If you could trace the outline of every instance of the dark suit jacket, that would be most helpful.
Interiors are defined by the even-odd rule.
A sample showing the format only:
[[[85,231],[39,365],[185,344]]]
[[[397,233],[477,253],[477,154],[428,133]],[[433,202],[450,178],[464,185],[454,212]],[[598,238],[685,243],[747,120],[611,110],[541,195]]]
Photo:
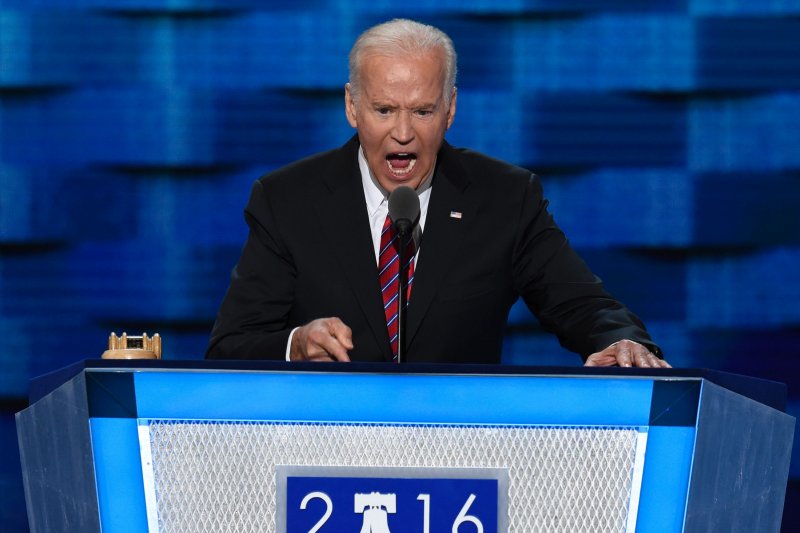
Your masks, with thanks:
[[[656,349],[638,318],[604,291],[601,283],[575,253],[547,210],[539,180],[528,171],[445,143],[438,154],[428,211],[407,317],[407,361],[417,362],[499,363],[504,329],[511,304],[521,295],[545,329],[556,334],[563,346],[585,357],[625,337]],[[355,136],[344,147],[313,156],[270,173],[255,183],[244,215],[251,230],[213,329],[207,358],[283,359],[290,330],[317,318],[339,316],[353,331],[352,361],[390,361],[391,355],[363,189],[357,160],[358,140]],[[451,217],[451,212],[461,212],[461,218]]]

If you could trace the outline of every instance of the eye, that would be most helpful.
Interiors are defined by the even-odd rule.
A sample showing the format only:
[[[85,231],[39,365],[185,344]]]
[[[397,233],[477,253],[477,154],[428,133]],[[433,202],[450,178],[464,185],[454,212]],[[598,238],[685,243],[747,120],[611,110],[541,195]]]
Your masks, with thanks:
[[[380,106],[375,108],[376,113],[377,113],[382,116],[386,116],[390,114],[391,112],[391,108],[386,106]]]
[[[415,114],[420,117],[428,117],[432,115],[433,114],[433,110],[429,109],[425,108],[427,109],[419,109],[415,111]]]

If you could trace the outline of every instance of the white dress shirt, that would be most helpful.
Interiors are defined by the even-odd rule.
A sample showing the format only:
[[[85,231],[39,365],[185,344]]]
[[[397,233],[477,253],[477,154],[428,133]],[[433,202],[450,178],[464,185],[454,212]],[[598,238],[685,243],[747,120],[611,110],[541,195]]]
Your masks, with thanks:
[[[361,146],[358,152],[358,162],[369,221],[377,267],[379,259],[380,244],[383,227],[388,211],[388,198],[389,194],[379,183],[370,170]],[[419,259],[421,238],[424,228],[430,198],[433,172],[426,177],[416,190],[420,203],[420,215],[419,224],[415,228],[413,234],[416,247],[415,264]],[[298,327],[292,330],[288,339],[285,356],[286,361],[290,361],[290,354],[292,339]]]

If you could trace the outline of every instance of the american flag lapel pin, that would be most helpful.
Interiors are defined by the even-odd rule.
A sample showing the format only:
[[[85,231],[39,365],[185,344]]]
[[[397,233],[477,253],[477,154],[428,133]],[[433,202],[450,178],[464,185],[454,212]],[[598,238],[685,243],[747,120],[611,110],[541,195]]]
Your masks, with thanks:
[[[462,217],[462,213],[458,211],[452,210],[450,212],[450,218],[459,219],[459,221]]]

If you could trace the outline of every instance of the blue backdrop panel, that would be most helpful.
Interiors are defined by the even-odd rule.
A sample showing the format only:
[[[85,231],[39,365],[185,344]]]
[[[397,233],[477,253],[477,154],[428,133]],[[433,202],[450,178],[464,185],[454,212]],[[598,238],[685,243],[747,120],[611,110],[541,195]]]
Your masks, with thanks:
[[[525,132],[531,132],[524,144],[527,149],[525,163],[534,168],[538,165],[546,167],[571,167],[578,166],[601,167],[612,166],[657,167],[684,166],[686,161],[686,121],[685,106],[682,102],[656,101],[649,98],[603,93],[566,93],[536,93],[525,105]]]
[[[719,96],[695,98],[691,105],[689,115],[689,126],[687,134],[689,167],[692,171],[705,172],[726,172],[747,171],[757,173],[800,169],[800,152],[794,148],[800,143],[800,92],[781,91],[769,94],[732,94],[725,98]]]
[[[721,15],[732,16],[755,15],[763,16],[769,14],[780,15],[795,14],[800,13],[800,6],[793,0],[726,0],[722,1],[716,0],[690,0],[690,4],[691,12],[698,15]]]
[[[550,203],[550,208],[558,223],[576,247],[583,249],[603,249],[611,247],[649,248],[655,250],[686,247],[694,241],[694,215],[696,210],[695,177],[679,167],[647,168],[606,167],[601,169],[553,176],[543,175],[543,184]],[[621,209],[625,216],[617,216]],[[645,283],[642,288],[651,288]]]
[[[686,311],[684,303],[687,299],[686,286],[687,271],[684,262],[677,258],[672,258],[629,250],[606,250],[589,250],[580,253],[592,269],[604,281],[607,286],[613,288],[614,296],[625,302],[638,314],[649,317],[655,321],[686,321]],[[648,283],[648,280],[658,280],[658,283]]]
[[[3,412],[0,416],[0,453],[5,461],[0,478],[0,488],[5,500],[0,508],[0,522],[4,531],[15,532],[27,532],[27,521],[25,513],[25,499],[22,484],[21,470],[15,464],[19,455],[16,434],[16,427],[13,415],[9,412]],[[5,373],[0,370],[0,375],[5,377]],[[13,407],[4,405],[4,410]]]
[[[520,142],[525,131],[525,115],[519,112],[525,96],[508,89],[492,89],[476,90],[468,88],[459,88],[457,114],[460,126],[449,131],[447,141],[456,146],[465,146],[511,161],[521,161],[527,154]],[[460,105],[463,101],[471,102],[471,105]]]
[[[773,327],[789,326],[800,321],[800,273],[800,248],[778,248],[762,252],[737,254],[724,257],[705,257],[693,259],[688,266],[687,288],[689,295],[688,322],[695,326],[724,328]]]
[[[797,209],[800,204],[800,180],[797,175],[786,172],[774,173],[760,172],[718,173],[697,175],[694,189],[695,207],[692,217],[695,221],[693,241],[697,244],[712,247],[747,247],[762,248],[772,246],[796,247],[800,242],[800,214]],[[768,198],[770,201],[753,201],[760,198]]]
[[[549,18],[515,21],[513,25],[514,49],[519,52],[509,58],[510,65],[499,61],[514,77],[515,85],[523,88],[550,91],[586,91],[635,90],[648,92],[685,90],[693,86],[695,57],[693,35],[694,25],[692,18],[672,15],[668,11],[661,13],[609,14],[605,13],[573,18]],[[646,11],[648,7],[656,9],[652,3],[643,2],[632,9]]]
[[[729,17],[725,18],[701,18],[696,22],[697,80],[700,87],[717,90],[731,90],[800,88],[800,64],[797,60],[797,51],[800,46],[800,20],[776,17],[748,18]]]

